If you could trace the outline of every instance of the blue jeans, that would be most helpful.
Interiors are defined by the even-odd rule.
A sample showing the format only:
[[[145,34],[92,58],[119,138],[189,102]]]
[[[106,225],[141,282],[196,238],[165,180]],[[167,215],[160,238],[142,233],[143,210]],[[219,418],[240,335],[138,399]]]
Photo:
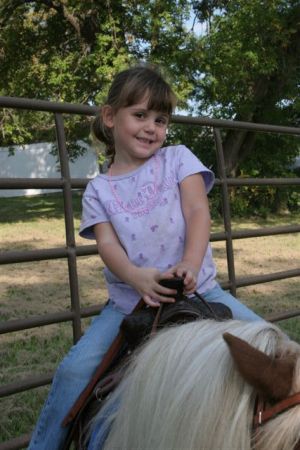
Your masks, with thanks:
[[[125,315],[117,310],[108,302],[98,317],[94,318],[89,328],[76,345],[73,346],[67,355],[60,364],[56,372],[49,394],[34,431],[28,449],[31,450],[55,450],[60,448],[64,442],[68,431],[68,427],[62,427],[61,423],[80,394],[90,380],[95,370],[98,366],[119,331],[119,327]]]
[[[202,294],[203,298],[208,302],[219,302],[224,304],[230,308],[232,312],[233,319],[240,320],[248,321],[263,320],[263,319],[247,307],[228,292],[223,290],[218,283],[215,287],[209,290]]]

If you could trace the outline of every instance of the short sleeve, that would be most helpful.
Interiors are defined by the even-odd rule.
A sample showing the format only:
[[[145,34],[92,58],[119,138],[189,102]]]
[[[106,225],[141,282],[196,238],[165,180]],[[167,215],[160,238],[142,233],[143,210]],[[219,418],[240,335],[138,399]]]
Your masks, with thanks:
[[[178,172],[177,170],[178,178],[179,183],[185,178],[190,175],[194,174],[199,173],[201,174],[204,180],[206,191],[208,194],[214,185],[215,177],[214,173],[203,164],[186,146],[180,145],[177,151],[178,151],[177,155],[178,159]]]
[[[79,235],[84,238],[89,239],[96,239],[93,231],[93,226],[98,223],[107,222],[109,221],[107,214],[100,200],[97,192],[94,186],[94,180],[89,183],[84,193],[82,203],[82,218],[79,231]]]

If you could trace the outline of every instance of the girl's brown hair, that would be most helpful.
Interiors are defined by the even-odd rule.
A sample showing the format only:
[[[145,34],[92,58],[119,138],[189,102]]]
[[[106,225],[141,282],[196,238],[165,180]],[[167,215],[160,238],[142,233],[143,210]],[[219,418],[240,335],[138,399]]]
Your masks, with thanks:
[[[143,99],[147,94],[148,98],[148,109],[165,113],[171,116],[176,104],[176,97],[168,83],[163,78],[158,68],[154,66],[144,65],[139,65],[120,72],[116,76],[109,90],[105,104],[111,106],[114,112],[123,107],[127,107],[137,103]],[[92,124],[92,134],[93,138],[105,144],[106,148],[106,156],[113,160],[115,150],[112,130],[104,125],[100,109]]]

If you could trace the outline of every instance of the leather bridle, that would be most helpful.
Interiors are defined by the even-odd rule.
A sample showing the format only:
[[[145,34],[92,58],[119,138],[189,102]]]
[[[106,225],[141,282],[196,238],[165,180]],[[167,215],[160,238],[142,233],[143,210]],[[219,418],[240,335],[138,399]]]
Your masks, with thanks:
[[[253,421],[253,425],[255,429],[274,417],[299,404],[300,404],[300,391],[278,402],[271,406],[267,407],[267,403],[259,396],[257,396],[254,417]]]
[[[296,393],[283,399],[279,401],[274,404],[270,405],[259,395],[257,395],[255,403],[254,415],[253,420],[253,430],[255,434],[258,428],[263,425],[270,420],[279,415],[283,413],[289,409],[294,407],[300,404],[300,392]],[[293,450],[300,450],[300,442],[299,440]]]

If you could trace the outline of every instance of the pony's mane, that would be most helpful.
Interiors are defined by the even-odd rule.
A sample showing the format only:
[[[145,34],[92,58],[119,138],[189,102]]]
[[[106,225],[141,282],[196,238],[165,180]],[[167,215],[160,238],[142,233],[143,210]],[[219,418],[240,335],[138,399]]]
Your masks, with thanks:
[[[105,417],[105,426],[111,429],[103,449],[142,450],[226,450],[251,450],[252,423],[255,394],[253,389],[241,377],[237,371],[222,336],[224,332],[229,332],[269,355],[285,354],[291,345],[293,354],[300,347],[290,341],[276,326],[263,321],[251,322],[232,321],[218,322],[206,320],[169,328],[159,333],[146,344],[134,359],[124,380],[101,411],[101,419],[96,416],[92,425],[96,431],[98,421]],[[259,449],[290,450],[294,447],[277,446],[270,428],[270,436],[260,445]],[[297,423],[300,427],[300,416]],[[102,423],[101,430],[105,428]]]

